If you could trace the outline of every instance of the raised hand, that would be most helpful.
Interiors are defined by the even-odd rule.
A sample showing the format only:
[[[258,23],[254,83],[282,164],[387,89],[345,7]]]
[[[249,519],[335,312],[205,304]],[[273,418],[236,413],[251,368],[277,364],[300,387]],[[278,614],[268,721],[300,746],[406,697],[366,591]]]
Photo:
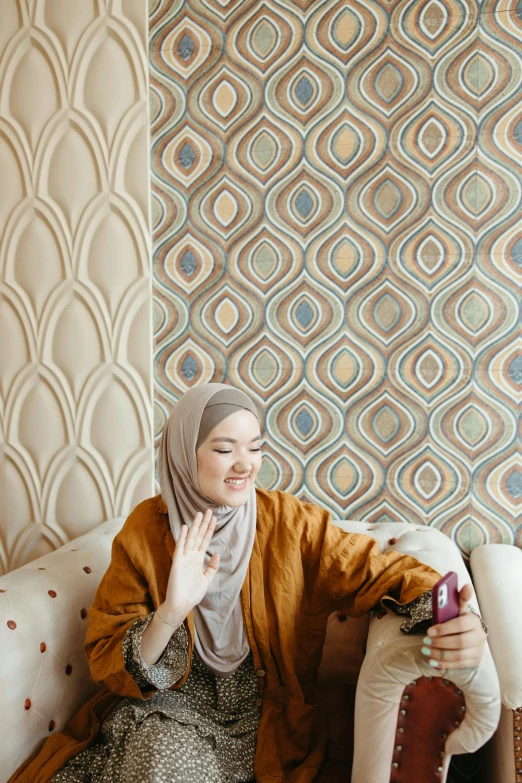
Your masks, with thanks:
[[[204,514],[197,513],[189,530],[186,524],[182,526],[181,532],[174,552],[165,601],[162,608],[162,615],[166,612],[185,617],[202,600],[219,568],[220,555],[216,553],[211,558],[206,568],[204,568],[204,559],[215,528],[216,520],[211,510],[207,509]]]

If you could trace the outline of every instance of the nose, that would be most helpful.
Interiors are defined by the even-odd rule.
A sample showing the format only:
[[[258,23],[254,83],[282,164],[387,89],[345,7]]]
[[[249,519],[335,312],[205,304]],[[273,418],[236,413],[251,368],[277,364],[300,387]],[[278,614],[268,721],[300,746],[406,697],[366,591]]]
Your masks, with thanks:
[[[249,474],[252,468],[251,461],[238,459],[234,466],[239,475]]]

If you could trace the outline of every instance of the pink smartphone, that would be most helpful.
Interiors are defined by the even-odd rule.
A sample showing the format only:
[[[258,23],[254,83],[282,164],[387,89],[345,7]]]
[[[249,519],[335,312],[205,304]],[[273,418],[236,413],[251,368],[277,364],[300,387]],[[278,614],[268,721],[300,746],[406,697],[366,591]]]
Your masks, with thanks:
[[[445,622],[459,615],[458,577],[455,572],[449,571],[443,578],[436,583],[432,589],[432,605],[433,625]]]

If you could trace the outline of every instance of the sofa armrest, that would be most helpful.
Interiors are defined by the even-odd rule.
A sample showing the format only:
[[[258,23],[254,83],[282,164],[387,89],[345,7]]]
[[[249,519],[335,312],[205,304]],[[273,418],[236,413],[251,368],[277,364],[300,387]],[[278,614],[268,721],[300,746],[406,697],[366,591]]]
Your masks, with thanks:
[[[355,714],[355,747],[352,780],[356,783],[388,783],[395,780],[415,779],[417,783],[433,780],[434,768],[440,767],[440,782],[445,781],[452,754],[473,752],[487,742],[497,728],[500,712],[499,679],[487,644],[480,668],[474,669],[450,670],[445,673],[433,669],[421,653],[422,635],[403,635],[399,628],[404,618],[376,611],[370,623],[366,653],[357,686]],[[432,528],[416,526],[378,525],[366,532],[382,541],[382,551],[397,550],[413,556],[444,574],[451,569],[459,575],[459,588],[471,580],[457,547],[447,536]],[[407,763],[414,766],[413,775],[406,771]],[[405,760],[405,753],[412,748],[410,761]],[[475,609],[479,606],[473,597],[470,603]],[[421,770],[421,762],[427,766]]]
[[[110,561],[112,540],[124,522],[123,517],[102,524],[66,545],[0,578],[0,671],[2,700],[0,710],[0,759],[1,767],[0,780],[7,780],[18,767],[52,732],[61,730],[66,722],[97,689],[90,677],[88,664],[83,651],[88,611],[101,578]]]
[[[512,710],[522,707],[522,606],[520,602],[522,591],[522,550],[510,545],[495,544],[478,546],[471,553],[471,564],[473,577],[482,615],[489,628],[489,643],[500,681],[500,694],[503,705]]]
[[[487,742],[498,725],[500,710],[498,680],[490,652],[487,648],[479,669],[451,670],[444,673],[433,669],[421,653],[422,636],[401,634],[400,629],[402,618],[379,612],[371,619],[367,651],[357,685],[355,716],[355,744],[353,780],[359,783],[389,783],[393,763],[401,764],[401,754],[394,751],[397,746],[404,746],[413,732],[418,732],[415,739],[417,772],[416,780],[420,783],[433,777],[422,778],[418,748],[435,743],[434,760],[429,762],[432,776],[434,763],[443,766],[445,775],[452,754],[473,752]],[[419,718],[407,719],[417,696],[422,700],[422,726]],[[449,735],[442,739],[441,732]],[[379,753],[373,751],[378,747]]]

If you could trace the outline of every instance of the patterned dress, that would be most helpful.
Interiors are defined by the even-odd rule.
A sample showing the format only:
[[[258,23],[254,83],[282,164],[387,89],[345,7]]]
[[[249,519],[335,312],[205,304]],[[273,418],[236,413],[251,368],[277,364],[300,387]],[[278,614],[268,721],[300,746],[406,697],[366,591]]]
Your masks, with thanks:
[[[159,690],[146,701],[124,697],[103,724],[97,742],[68,762],[52,779],[52,783],[244,783],[255,780],[253,770],[257,731],[261,713],[261,702],[251,652],[230,678],[219,677],[209,670],[194,653],[191,671],[186,682],[178,690],[166,690],[184,674],[188,664],[188,639],[183,624],[174,632],[161,659],[151,667],[141,659],[140,648],[142,635],[152,617],[152,613],[144,620],[137,620],[126,634],[123,645],[126,666],[140,687],[151,684]]]
[[[184,673],[188,664],[188,640],[184,625],[176,629],[159,661],[150,667],[142,660],[140,650],[142,635],[152,617],[151,613],[145,620],[136,620],[125,636],[123,650],[126,666],[140,687],[152,685],[159,690],[146,701],[128,697],[123,697],[103,724],[97,742],[71,759],[52,779],[52,783],[246,783],[255,779],[253,770],[257,733],[261,712],[261,701],[251,652],[230,678],[219,677],[207,668],[194,652],[191,671],[186,682],[178,690],[168,690]],[[407,616],[400,628],[405,633],[424,633],[431,620],[431,592],[426,592],[408,605],[394,607],[397,613]]]

